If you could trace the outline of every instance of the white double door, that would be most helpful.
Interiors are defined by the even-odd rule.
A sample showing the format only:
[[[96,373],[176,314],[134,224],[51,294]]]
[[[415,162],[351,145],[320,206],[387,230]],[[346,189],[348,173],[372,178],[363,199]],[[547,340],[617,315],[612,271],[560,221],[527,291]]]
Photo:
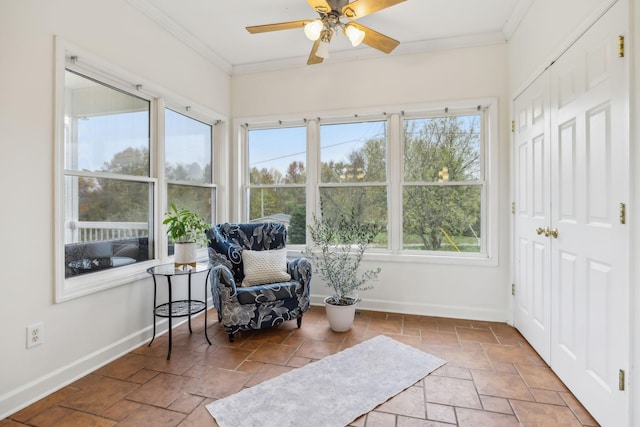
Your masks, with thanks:
[[[514,261],[515,284],[514,319],[517,328],[596,419],[604,426],[627,426],[629,421],[628,391],[621,371],[628,372],[630,360],[629,259],[629,232],[624,216],[629,194],[629,90],[628,59],[618,56],[619,36],[626,33],[625,1],[619,1],[566,52],[514,101],[515,125],[513,152],[515,182]]]

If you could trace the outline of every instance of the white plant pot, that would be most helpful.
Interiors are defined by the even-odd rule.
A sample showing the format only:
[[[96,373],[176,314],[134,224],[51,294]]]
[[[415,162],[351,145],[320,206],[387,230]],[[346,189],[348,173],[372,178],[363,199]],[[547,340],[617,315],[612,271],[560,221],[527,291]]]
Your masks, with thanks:
[[[349,330],[353,324],[357,302],[351,305],[334,305],[329,303],[328,300],[332,297],[326,297],[324,301],[325,305],[326,313],[331,329],[336,332],[344,332]]]
[[[197,244],[194,242],[179,242],[174,244],[174,263],[175,267],[180,267],[186,265],[194,267],[196,266],[197,252]]]

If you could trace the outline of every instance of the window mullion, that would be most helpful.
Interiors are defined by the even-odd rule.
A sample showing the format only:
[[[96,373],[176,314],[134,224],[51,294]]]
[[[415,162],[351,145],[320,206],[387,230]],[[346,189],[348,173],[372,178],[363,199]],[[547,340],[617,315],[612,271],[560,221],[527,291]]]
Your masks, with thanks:
[[[320,203],[319,198],[320,170],[320,148],[319,125],[317,120],[309,120],[307,123],[307,183],[306,206],[308,207],[306,211],[306,223],[309,224],[313,221],[313,214],[319,215],[319,207]],[[311,238],[307,234],[307,242]]]
[[[152,148],[150,156],[151,166],[151,174],[159,180],[154,193],[153,208],[155,213],[154,234],[157,240],[156,250],[158,258],[165,260],[168,256],[168,237],[162,224],[164,212],[167,205],[167,195],[168,185],[166,180],[165,165],[165,109],[166,107],[164,99],[158,99],[152,103],[151,138],[151,144]]]
[[[399,252],[402,246],[402,198],[402,159],[403,153],[402,124],[401,119],[399,114],[392,114],[389,119],[388,132],[388,175],[387,179],[389,184],[388,193],[389,217],[388,223],[389,235],[389,243],[391,250],[395,253]]]

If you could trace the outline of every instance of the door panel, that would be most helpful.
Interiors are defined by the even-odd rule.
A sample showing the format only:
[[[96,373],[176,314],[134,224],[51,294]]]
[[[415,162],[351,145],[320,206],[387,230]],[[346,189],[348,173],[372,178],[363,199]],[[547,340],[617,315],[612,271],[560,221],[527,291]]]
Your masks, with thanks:
[[[577,260],[578,257],[574,254],[566,251],[559,251],[560,264],[557,268],[559,269],[560,281],[558,284],[559,289],[558,304],[566,308],[559,313],[558,323],[557,327],[558,331],[558,343],[561,349],[566,353],[567,357],[576,360],[577,345],[576,328],[576,310],[573,308],[580,305],[580,301],[576,301],[579,296],[576,290],[577,286],[576,280]]]
[[[629,425],[629,394],[618,387],[619,370],[629,371],[629,340],[630,324],[629,295],[629,229],[620,221],[619,206],[627,203],[629,195],[629,76],[627,59],[617,56],[617,38],[626,30],[625,1],[619,1],[521,95],[514,102],[515,117],[524,122],[516,124],[514,166],[516,213],[514,223],[516,249],[514,253],[516,290],[514,324],[593,416],[603,425]],[[549,235],[536,233],[538,227],[550,229]]]
[[[609,198],[612,172],[610,163],[611,155],[611,133],[606,127],[611,124],[609,109],[609,104],[602,106],[598,106],[595,110],[586,112],[587,144],[587,174],[588,222],[594,226],[609,226],[611,218],[610,212],[611,204]]]
[[[562,221],[576,221],[576,212],[575,208],[576,204],[577,184],[576,175],[577,171],[577,167],[575,155],[575,128],[576,124],[573,119],[567,123],[560,125],[558,135],[559,135],[558,148],[560,152],[559,169],[557,188],[559,195],[558,213]]]
[[[626,123],[628,103],[626,60],[617,56],[617,40],[625,26],[624,9],[620,1],[588,31],[549,69],[551,100],[551,228],[558,231],[557,239],[552,238],[551,255],[551,367],[596,419],[604,425],[628,425],[627,393],[618,389],[618,373],[620,369],[628,370],[629,349],[628,344],[629,322],[628,230],[618,219],[618,205],[627,201],[629,184],[628,149],[629,136]]]
[[[545,361],[549,364],[550,346],[550,284],[549,280],[550,250],[550,240],[543,234],[539,234],[536,230],[543,229],[548,225],[549,211],[549,194],[550,176],[548,131],[549,127],[549,111],[548,76],[544,75],[533,83],[528,90],[516,99],[514,105],[515,113],[518,120],[516,124],[514,170],[516,194],[515,199],[516,212],[514,225],[515,235],[514,268],[516,285],[514,323],[522,334],[534,347]]]

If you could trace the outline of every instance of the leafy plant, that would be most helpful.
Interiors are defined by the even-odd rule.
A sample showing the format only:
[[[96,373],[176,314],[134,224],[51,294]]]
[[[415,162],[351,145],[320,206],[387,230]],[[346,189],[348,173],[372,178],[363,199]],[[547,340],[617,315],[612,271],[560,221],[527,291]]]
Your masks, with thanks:
[[[310,236],[314,244],[314,248],[308,247],[304,251],[306,256],[313,260],[314,269],[326,282],[327,286],[332,287],[335,293],[331,297],[329,302],[335,305],[349,305],[357,303],[359,299],[353,292],[367,290],[373,288],[369,281],[376,278],[380,272],[382,268],[371,269],[359,273],[359,268],[365,251],[373,241],[379,230],[375,225],[360,223],[355,217],[354,212],[349,215],[343,214],[334,220],[324,216],[318,217],[313,214],[313,221],[308,227]]]
[[[194,242],[204,244],[207,242],[206,231],[211,227],[201,216],[187,209],[183,208],[178,209],[173,202],[169,210],[165,214],[165,218],[163,224],[168,225],[167,233],[173,242],[177,243]]]

